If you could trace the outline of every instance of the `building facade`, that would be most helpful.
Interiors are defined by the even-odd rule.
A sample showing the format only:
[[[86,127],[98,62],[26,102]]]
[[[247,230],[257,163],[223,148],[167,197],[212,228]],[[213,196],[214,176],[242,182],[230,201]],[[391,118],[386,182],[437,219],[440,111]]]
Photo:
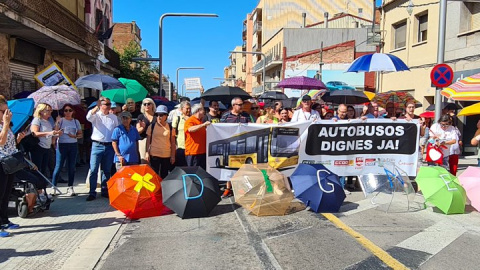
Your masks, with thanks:
[[[10,98],[21,91],[34,91],[42,85],[34,80],[33,76],[53,63],[58,65],[72,81],[83,75],[94,73],[102,73],[113,74],[118,72],[119,62],[118,55],[109,46],[108,37],[108,30],[112,24],[112,0],[99,1],[77,0],[47,0],[43,1],[25,0],[8,0],[0,2],[0,93]],[[92,95],[92,90],[79,92],[84,96]]]

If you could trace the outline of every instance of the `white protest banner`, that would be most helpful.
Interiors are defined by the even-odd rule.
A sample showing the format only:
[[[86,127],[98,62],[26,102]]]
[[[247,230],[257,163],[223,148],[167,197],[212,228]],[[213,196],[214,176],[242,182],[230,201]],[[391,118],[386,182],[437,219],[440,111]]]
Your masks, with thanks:
[[[299,159],[299,150],[302,143],[300,135],[304,134],[311,122],[304,122],[302,123],[289,123],[280,125],[276,124],[243,124],[217,123],[210,125],[207,129],[207,172],[219,180],[228,181],[244,163],[248,164],[267,163],[271,166],[276,168],[286,175],[289,176],[297,166]]]
[[[196,77],[198,78],[184,78],[185,88],[187,90],[197,90],[202,88],[201,82],[200,78]]]
[[[367,119],[366,121],[356,120],[349,121],[343,120],[336,121],[326,120],[319,121],[309,126],[306,136],[306,140],[301,142],[299,163],[323,164],[327,169],[340,176],[355,176],[370,173],[385,174],[383,164],[392,163],[396,165],[410,176],[415,176],[417,167],[419,134],[418,121],[414,121],[382,119]]]

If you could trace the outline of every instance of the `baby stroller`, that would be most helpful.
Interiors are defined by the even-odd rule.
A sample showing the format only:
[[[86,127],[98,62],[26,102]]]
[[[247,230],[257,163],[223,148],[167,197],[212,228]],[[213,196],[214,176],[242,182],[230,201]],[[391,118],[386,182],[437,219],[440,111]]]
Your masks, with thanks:
[[[46,189],[48,183],[52,184],[44,175],[39,172],[34,164],[26,158],[25,160],[29,165],[29,167],[21,170],[15,174],[16,178],[14,184],[10,197],[10,202],[12,207],[14,206],[17,210],[19,217],[23,218],[49,209],[53,200],[48,197]],[[44,190],[41,196],[39,190]],[[58,190],[55,186],[54,188]]]

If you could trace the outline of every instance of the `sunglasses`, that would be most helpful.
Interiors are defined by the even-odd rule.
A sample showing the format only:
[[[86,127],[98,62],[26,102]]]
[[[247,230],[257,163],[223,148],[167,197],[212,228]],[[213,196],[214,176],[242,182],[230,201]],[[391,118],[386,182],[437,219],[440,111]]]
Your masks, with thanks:
[[[73,110],[71,109],[65,109],[64,112],[73,112]]]
[[[109,103],[104,103],[101,105],[110,106],[113,104]]]
[[[143,106],[147,106],[152,105],[152,103],[143,103]]]
[[[449,127],[451,125],[449,124],[441,124],[441,127]]]
[[[243,103],[239,104],[233,104],[239,106],[243,106]]]
[[[251,107],[252,110],[256,110],[260,108],[258,107]]]

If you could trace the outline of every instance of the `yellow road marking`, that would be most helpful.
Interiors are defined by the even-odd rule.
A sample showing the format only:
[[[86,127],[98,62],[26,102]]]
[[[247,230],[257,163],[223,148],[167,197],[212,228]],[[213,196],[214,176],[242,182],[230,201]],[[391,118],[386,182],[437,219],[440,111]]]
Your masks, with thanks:
[[[343,230],[350,235],[362,245],[366,248],[374,255],[386,264],[393,269],[410,269],[394,258],[385,251],[376,245],[368,239],[359,233],[354,230],[332,214],[324,213],[322,215],[334,224],[334,225]]]

